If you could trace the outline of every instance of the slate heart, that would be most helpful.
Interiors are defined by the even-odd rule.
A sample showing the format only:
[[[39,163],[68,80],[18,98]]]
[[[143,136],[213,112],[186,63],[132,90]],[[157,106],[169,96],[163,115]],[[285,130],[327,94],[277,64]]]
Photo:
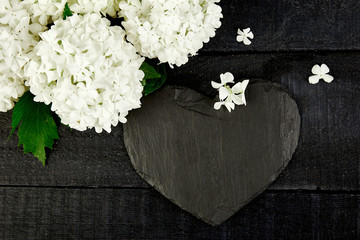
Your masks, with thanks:
[[[199,93],[184,87],[168,86],[150,96],[144,98],[142,108],[131,113],[128,118],[128,123],[124,125],[124,141],[133,165],[140,176],[166,197],[184,209],[211,225],[218,225],[227,219],[263,191],[279,174],[289,162],[297,146],[300,129],[300,118],[297,105],[282,86],[268,82],[256,82],[249,85],[246,91],[247,106],[237,106],[233,112],[229,113],[225,108],[218,111],[213,109],[214,101]]]

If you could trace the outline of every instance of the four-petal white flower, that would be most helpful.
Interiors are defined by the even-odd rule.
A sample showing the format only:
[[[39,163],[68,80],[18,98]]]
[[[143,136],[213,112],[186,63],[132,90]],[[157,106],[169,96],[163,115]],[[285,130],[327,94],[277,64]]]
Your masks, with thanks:
[[[245,30],[244,28],[242,32],[239,28],[238,31],[238,35],[236,39],[238,42],[242,42],[246,45],[250,45],[251,43],[252,42],[248,39],[253,39],[254,37],[254,35],[250,29],[251,28],[246,28]]]
[[[221,83],[217,83],[213,81],[211,83],[213,88],[218,89],[219,93],[219,96],[220,100],[224,100],[225,99],[229,96],[230,92],[230,90],[228,86],[227,87],[227,83],[234,83],[234,76],[229,72],[220,75]]]
[[[229,83],[234,83],[234,76],[229,72],[220,75],[221,83],[211,82],[213,88],[217,89],[219,92],[219,97],[220,101],[215,103],[214,105],[214,109],[218,110],[222,107],[220,106],[225,106],[230,113],[235,107],[235,105],[246,105],[245,92],[245,90],[248,84],[249,80],[244,80],[243,82],[239,82],[237,83],[231,88],[226,84]]]
[[[309,83],[314,84],[318,83],[320,79],[322,79],[326,82],[329,83],[334,80],[333,76],[332,76],[328,74],[330,71],[327,65],[325,64],[320,65],[322,66],[316,65],[314,65],[312,69],[312,73],[315,75],[309,77]]]

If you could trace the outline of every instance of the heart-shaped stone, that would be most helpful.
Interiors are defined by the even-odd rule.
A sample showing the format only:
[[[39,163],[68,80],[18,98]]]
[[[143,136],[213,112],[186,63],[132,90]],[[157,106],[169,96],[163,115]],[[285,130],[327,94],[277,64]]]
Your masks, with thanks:
[[[282,86],[268,82],[256,82],[249,85],[246,91],[247,106],[237,106],[233,112],[229,113],[225,108],[217,111],[212,107],[216,101],[185,87],[169,86],[143,99],[143,104],[141,109],[131,112],[124,127],[124,141],[133,165],[140,176],[166,197],[181,207],[209,224],[218,225],[227,219],[263,191],[279,174],[289,162],[297,146],[300,129],[300,118],[297,105]]]

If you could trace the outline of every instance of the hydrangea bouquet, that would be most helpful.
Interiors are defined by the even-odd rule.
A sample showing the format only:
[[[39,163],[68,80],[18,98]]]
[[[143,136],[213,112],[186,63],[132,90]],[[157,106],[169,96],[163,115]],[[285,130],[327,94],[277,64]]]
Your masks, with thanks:
[[[57,116],[61,123],[80,131],[93,128],[99,133],[104,130],[110,132],[112,126],[126,122],[126,116],[130,110],[141,107],[141,98],[159,88],[165,82],[166,74],[162,64],[179,67],[187,62],[189,57],[195,55],[215,34],[215,30],[220,27],[222,15],[218,0],[4,0],[0,0],[0,111],[5,112],[14,108],[12,120],[12,133],[18,128],[19,145],[23,145],[24,153],[32,152],[44,165],[46,160],[45,147],[52,148],[55,139],[59,139],[57,128]],[[149,64],[149,59],[159,59],[155,65]]]

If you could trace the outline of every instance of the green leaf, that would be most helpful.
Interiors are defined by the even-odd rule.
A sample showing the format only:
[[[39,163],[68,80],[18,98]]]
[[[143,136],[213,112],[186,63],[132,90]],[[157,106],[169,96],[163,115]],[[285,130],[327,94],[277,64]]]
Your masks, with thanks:
[[[56,123],[53,117],[53,114],[49,106],[43,103],[38,103],[33,100],[34,97],[28,90],[20,99],[14,108],[12,118],[12,130],[9,139],[18,126],[18,130],[17,134],[19,138],[19,146],[23,145],[24,154],[31,152],[36,157],[45,165],[46,156],[45,147],[52,149],[55,139],[59,139],[58,131]]]
[[[145,62],[144,61],[140,68],[140,70],[142,70],[144,72],[145,76],[144,78],[145,80],[150,79],[160,78],[161,76],[155,69],[154,67],[149,64]]]
[[[68,3],[66,3],[65,6],[63,13],[63,20],[66,20],[66,18],[73,15],[73,14],[68,5]]]
[[[166,66],[165,64],[157,65],[156,69],[148,63],[144,62],[140,69],[144,71],[145,75],[145,76],[142,82],[142,83],[144,87],[143,93],[145,97],[146,96],[153,92],[157,90],[163,85],[166,80],[167,76],[166,71]],[[145,69],[146,71],[143,70]]]

